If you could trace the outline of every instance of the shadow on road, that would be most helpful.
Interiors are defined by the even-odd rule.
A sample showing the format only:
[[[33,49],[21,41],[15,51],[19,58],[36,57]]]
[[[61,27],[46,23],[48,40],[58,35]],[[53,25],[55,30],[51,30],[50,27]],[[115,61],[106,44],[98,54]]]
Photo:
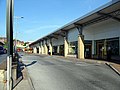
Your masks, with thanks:
[[[36,63],[38,61],[35,61],[31,62],[32,63],[25,65],[27,64],[24,64],[26,68],[27,67],[30,66]]]
[[[22,69],[23,71],[24,67],[27,67],[32,65],[36,63],[38,61],[34,61],[29,64],[27,64],[27,65],[22,62],[18,62],[18,67],[17,71],[18,69],[17,73],[18,71],[17,78],[21,77],[19,76],[23,76],[22,73]]]

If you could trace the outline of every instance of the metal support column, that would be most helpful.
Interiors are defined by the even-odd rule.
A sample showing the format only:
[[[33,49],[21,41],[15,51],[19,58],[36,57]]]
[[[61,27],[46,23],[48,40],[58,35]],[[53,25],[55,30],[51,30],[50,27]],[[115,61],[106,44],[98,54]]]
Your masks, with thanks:
[[[8,46],[7,53],[7,90],[11,90],[12,86],[11,88],[11,70],[12,66],[13,52],[13,12],[14,14],[13,10],[14,6],[13,8],[14,4],[14,0],[7,0],[7,5],[6,20],[6,27],[7,41]]]
[[[50,55],[52,55],[53,49],[52,42],[52,38],[50,38],[49,47],[50,53],[49,51]]]
[[[92,40],[92,58],[94,58],[95,50],[95,40]]]
[[[7,0],[7,17],[6,21],[7,19],[6,24],[6,28],[7,36],[8,50],[7,54],[10,55],[14,56],[13,55],[13,0]]]
[[[84,35],[82,34],[83,32],[82,33],[83,29],[83,26],[81,25],[77,25],[76,27],[79,33],[78,38],[78,56],[76,56],[80,59],[84,59],[85,58],[84,53]]]
[[[68,46],[69,48],[68,41],[67,37],[64,37],[64,56],[67,57],[68,53],[68,48],[69,50]]]
[[[119,38],[119,56],[120,54],[120,36]]]
[[[47,43],[47,40],[44,40],[44,47],[45,53],[47,56],[48,52]]]
[[[40,44],[41,48],[41,54],[43,54],[43,48],[44,50],[43,43],[41,40]]]

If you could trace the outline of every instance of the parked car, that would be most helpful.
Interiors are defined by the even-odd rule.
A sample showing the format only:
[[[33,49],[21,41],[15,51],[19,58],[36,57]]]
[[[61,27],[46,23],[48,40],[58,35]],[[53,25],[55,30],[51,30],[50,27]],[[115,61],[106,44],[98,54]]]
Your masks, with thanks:
[[[4,49],[4,54],[8,53],[7,52],[7,49]]]
[[[0,54],[3,54],[4,53],[4,49],[1,45],[0,47]]]
[[[7,53],[7,49],[4,49],[1,45],[0,48],[0,54],[4,54]]]

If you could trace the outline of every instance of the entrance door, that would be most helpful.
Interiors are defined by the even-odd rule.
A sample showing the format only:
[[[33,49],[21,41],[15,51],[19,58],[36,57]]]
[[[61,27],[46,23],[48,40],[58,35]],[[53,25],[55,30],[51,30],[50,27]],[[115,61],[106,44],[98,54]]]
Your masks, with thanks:
[[[49,45],[48,47],[47,45],[48,54],[50,55]]]
[[[103,59],[103,50],[104,44],[102,43],[98,43],[97,46],[97,51],[98,57],[99,59]]]
[[[39,48],[37,48],[37,53],[39,53]]]
[[[64,53],[64,45],[60,45],[60,53],[59,51],[60,55],[62,55],[63,57]]]
[[[92,54],[92,45],[90,44],[86,44],[85,47],[85,58],[86,58],[90,59]]]
[[[57,46],[53,46],[53,55],[56,55],[57,53]]]

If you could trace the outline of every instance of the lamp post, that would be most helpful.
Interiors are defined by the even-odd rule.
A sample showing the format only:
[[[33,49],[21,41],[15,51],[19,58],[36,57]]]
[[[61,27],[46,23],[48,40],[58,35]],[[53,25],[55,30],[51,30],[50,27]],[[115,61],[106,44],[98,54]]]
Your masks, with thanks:
[[[13,11],[14,5],[14,0],[7,0],[7,5],[6,20],[6,27],[7,41],[8,45],[7,56],[7,90],[11,90],[11,71],[12,67],[11,69],[12,65],[13,53],[13,19],[14,9]]]
[[[16,33],[15,37],[15,41],[14,45],[15,43],[14,48],[14,53],[18,52],[17,51],[17,35],[18,23],[18,19],[23,19],[25,17],[21,16],[17,16],[13,18],[16,19]]]

